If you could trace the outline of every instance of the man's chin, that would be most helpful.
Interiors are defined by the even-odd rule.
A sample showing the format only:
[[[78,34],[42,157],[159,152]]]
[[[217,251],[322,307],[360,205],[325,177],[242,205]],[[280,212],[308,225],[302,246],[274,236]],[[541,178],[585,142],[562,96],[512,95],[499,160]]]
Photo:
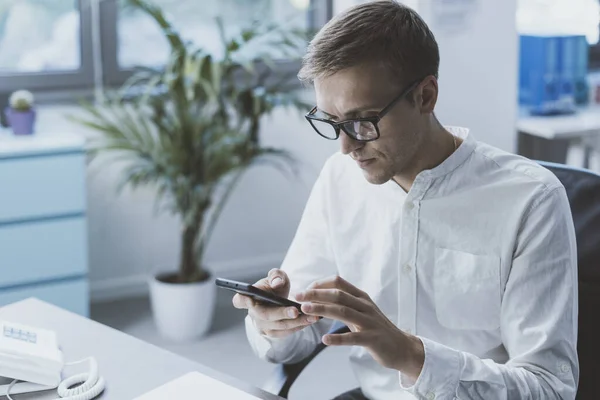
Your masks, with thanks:
[[[375,171],[373,171],[363,170],[363,174],[366,180],[370,183],[376,185],[380,185],[385,183],[391,179],[386,177],[385,174],[379,173]]]

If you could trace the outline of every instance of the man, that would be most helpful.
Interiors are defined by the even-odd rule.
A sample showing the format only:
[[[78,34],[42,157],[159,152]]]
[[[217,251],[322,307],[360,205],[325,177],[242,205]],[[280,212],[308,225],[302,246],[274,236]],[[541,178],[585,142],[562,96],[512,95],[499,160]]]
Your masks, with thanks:
[[[299,228],[281,269],[273,270],[255,285],[303,303],[301,316],[294,308],[266,307],[238,294],[233,299],[235,307],[248,309],[246,328],[251,346],[260,357],[278,363],[298,361],[309,354],[320,341],[331,346],[353,346],[350,359],[361,387],[339,399],[574,399],[578,380],[576,243],[573,224],[565,191],[553,174],[531,161],[476,141],[467,129],[443,127],[433,114],[438,94],[438,45],[425,23],[414,11],[391,0],[358,5],[330,21],[310,43],[299,77],[314,83],[317,106],[306,116],[316,132],[327,139],[340,139],[341,152],[328,159],[313,189]],[[349,325],[350,334],[326,335],[333,319]]]

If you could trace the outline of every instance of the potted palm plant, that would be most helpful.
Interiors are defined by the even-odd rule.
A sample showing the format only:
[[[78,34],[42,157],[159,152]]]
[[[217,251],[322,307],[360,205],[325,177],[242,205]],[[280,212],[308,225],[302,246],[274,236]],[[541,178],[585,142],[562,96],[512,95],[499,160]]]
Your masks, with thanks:
[[[170,45],[170,55],[167,65],[161,69],[142,68],[116,93],[107,94],[105,100],[94,105],[84,104],[85,115],[74,119],[99,133],[90,142],[89,150],[93,161],[115,155],[126,161],[121,186],[153,185],[156,189],[158,210],[166,209],[179,217],[181,222],[181,249],[178,267],[150,277],[151,304],[157,328],[165,336],[179,341],[200,337],[209,329],[214,307],[214,282],[203,258],[222,209],[244,171],[258,163],[270,163],[285,171],[295,172],[294,158],[287,151],[260,145],[259,134],[261,119],[278,107],[286,106],[301,110],[307,107],[289,74],[278,74],[273,70],[272,54],[298,57],[300,48],[306,40],[306,33],[284,29],[275,25],[254,23],[236,35],[227,36],[220,20],[216,21],[221,34],[223,56],[218,59],[199,48],[185,42],[172,24],[168,22],[160,8],[143,0],[129,0],[130,4],[147,14],[157,23]],[[245,57],[245,48],[253,46],[252,57]]]

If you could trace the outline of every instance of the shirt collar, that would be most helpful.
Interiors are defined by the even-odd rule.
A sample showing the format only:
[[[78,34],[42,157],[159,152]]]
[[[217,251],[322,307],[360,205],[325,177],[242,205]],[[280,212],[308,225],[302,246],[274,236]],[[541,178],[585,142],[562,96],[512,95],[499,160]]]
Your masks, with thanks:
[[[449,174],[461,165],[469,157],[476,147],[476,142],[470,133],[468,128],[449,126],[444,128],[457,137],[463,140],[463,141],[456,151],[452,154],[440,164],[434,168],[429,170],[425,170],[418,174],[415,181],[422,179],[431,179],[440,177]]]

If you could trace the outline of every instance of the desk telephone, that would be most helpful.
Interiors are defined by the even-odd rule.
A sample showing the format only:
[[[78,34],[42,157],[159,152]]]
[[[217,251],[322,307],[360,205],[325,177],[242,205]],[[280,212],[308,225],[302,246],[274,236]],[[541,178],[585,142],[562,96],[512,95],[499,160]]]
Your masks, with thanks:
[[[92,357],[73,363],[65,363],[62,352],[59,347],[55,332],[48,330],[30,327],[15,323],[0,320],[0,396],[6,396],[11,400],[10,394],[27,393],[58,388],[59,398],[69,400],[90,400],[96,397],[104,390],[105,384],[104,378],[98,375],[98,368],[96,360]],[[62,375],[64,367],[81,363],[89,360],[90,368],[89,373],[81,373],[62,380]],[[77,384],[81,384],[71,390],[70,387]]]

